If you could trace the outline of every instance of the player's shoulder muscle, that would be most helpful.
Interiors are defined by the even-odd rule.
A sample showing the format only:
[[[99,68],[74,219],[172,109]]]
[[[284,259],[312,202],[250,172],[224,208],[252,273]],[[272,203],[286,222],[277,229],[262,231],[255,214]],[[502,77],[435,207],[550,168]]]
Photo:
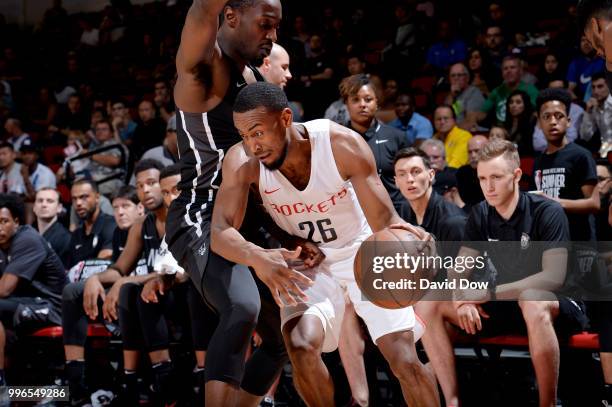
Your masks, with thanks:
[[[330,137],[333,154],[340,174],[346,179],[361,172],[370,172],[372,165],[375,171],[376,165],[372,153],[368,145],[362,137],[354,131],[348,128],[332,122],[330,125]]]
[[[235,182],[251,184],[257,182],[259,175],[259,163],[257,159],[253,157],[249,157],[244,147],[242,142],[240,142],[231,147],[227,152],[223,161],[223,176],[224,180],[228,179]]]

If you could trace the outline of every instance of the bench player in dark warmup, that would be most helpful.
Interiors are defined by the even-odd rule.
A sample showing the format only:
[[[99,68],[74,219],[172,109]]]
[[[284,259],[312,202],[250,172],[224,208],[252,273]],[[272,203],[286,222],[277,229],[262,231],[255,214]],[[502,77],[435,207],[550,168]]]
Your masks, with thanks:
[[[181,195],[173,202],[168,215],[166,240],[174,257],[190,276],[195,285],[210,306],[219,314],[219,325],[210,342],[206,358],[206,404],[210,406],[256,405],[266,392],[287,359],[280,332],[278,309],[272,300],[263,295],[261,299],[256,281],[247,267],[233,264],[210,252],[210,223],[215,196],[221,181],[221,165],[226,150],[241,140],[233,124],[232,107],[238,91],[248,83],[264,80],[256,69],[247,64],[270,54],[282,14],[280,0],[195,0],[187,15],[176,60],[178,76],[174,94],[177,107],[177,135],[182,168],[180,185]],[[245,354],[255,325],[264,342],[244,366]],[[223,20],[219,26],[219,14]]]

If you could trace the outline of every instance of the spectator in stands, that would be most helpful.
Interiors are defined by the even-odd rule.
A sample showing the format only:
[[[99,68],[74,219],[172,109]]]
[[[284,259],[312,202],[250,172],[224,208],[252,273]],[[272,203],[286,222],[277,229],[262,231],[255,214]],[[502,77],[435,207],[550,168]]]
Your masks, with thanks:
[[[6,386],[4,374],[4,362],[6,338],[6,329],[14,329],[23,334],[48,325],[56,325],[61,323],[60,311],[61,293],[67,281],[63,265],[56,254],[43,238],[32,227],[24,224],[24,208],[20,198],[14,195],[0,195],[0,255],[2,259],[0,266],[0,385]]]
[[[572,142],[578,139],[585,111],[579,104],[572,102],[569,115],[570,121],[570,126],[567,130],[566,136],[569,142]],[[542,130],[537,122],[533,135],[533,147],[535,152],[542,152],[546,149],[547,143],[546,139]],[[567,89],[567,82],[561,79],[552,80],[548,85],[547,88]]]
[[[96,124],[95,135],[95,147],[88,149],[84,149],[82,153],[101,148],[117,145],[117,148],[112,149],[90,156],[89,172],[94,181],[98,182],[102,181],[98,190],[104,195],[109,196],[124,183],[121,178],[115,178],[103,181],[109,177],[117,174],[122,175],[119,168],[122,163],[121,150],[125,151],[124,147],[119,143],[113,133],[111,123],[105,119]]]
[[[493,126],[489,131],[489,140],[497,139],[502,140],[509,140],[509,134],[507,130],[503,127],[499,126]]]
[[[487,97],[491,91],[499,83],[500,77],[500,70],[491,63],[488,58],[488,54],[483,50],[477,48],[473,48],[468,52],[468,56],[466,64],[469,70],[471,80],[470,84],[476,87],[482,92],[483,96]]]
[[[465,203],[468,208],[470,208],[475,205],[484,200],[484,196],[478,179],[477,170],[478,156],[484,145],[486,145],[489,140],[484,136],[480,135],[475,135],[468,141],[468,149],[469,163],[461,167],[457,171],[456,176],[458,189],[461,198]]]
[[[401,74],[410,76],[416,69],[417,65],[415,56],[420,54],[418,41],[419,27],[416,18],[416,9],[414,4],[401,3],[396,5],[394,14],[397,22],[397,27],[392,40],[389,43],[382,51],[382,57],[387,69],[397,77]]]
[[[293,78],[289,67],[290,63],[289,55],[283,47],[276,43],[274,43],[271,50],[270,55],[264,58],[262,64],[257,68],[268,82],[277,84],[284,89],[289,81]]]
[[[427,65],[434,68],[439,77],[453,64],[465,60],[467,53],[467,48],[465,42],[456,38],[453,25],[449,20],[440,20],[437,25],[437,31],[438,41],[431,45],[427,51],[426,60]]]
[[[592,96],[587,103],[580,130],[580,138],[588,142],[595,134],[599,134],[601,141],[601,146],[600,153],[603,159],[607,157],[608,151],[612,151],[612,97],[606,81],[604,73],[593,74],[591,85],[592,89]]]
[[[32,141],[30,135],[23,131],[21,121],[15,118],[10,118],[6,120],[4,127],[9,136],[6,141],[12,144],[15,152],[19,153],[22,145],[27,140]]]
[[[454,168],[458,168],[468,163],[468,158],[467,145],[472,135],[468,132],[459,128],[456,124],[456,119],[455,112],[451,106],[447,105],[443,105],[436,108],[434,112],[434,126],[436,130],[434,137],[444,143],[446,154],[446,160],[449,167]]]
[[[511,142],[495,140],[488,143],[481,151],[478,160],[478,174],[486,200],[474,207],[467,221],[464,242],[458,256],[478,257],[485,250],[497,270],[496,285],[469,299],[463,299],[459,292],[453,301],[431,301],[420,313],[428,328],[422,339],[426,351],[442,388],[447,405],[458,405],[458,391],[452,344],[445,323],[450,323],[471,335],[490,336],[507,334],[526,333],[529,338],[529,350],[535,370],[539,393],[539,406],[555,406],[559,362],[559,343],[555,329],[562,338],[582,330],[586,324],[584,312],[572,299],[553,293],[563,285],[567,267],[567,250],[564,245],[570,239],[567,219],[560,204],[519,190],[519,181],[521,177],[520,162],[517,150]],[[542,253],[536,248],[504,245],[502,249],[491,246],[483,247],[479,242],[495,240],[524,241],[526,237],[532,241],[548,241],[549,247]],[[458,274],[453,270],[448,270],[450,280],[458,279]],[[523,227],[508,228],[508,221]],[[495,302],[496,299],[512,301]]]
[[[432,137],[433,133],[433,128],[429,120],[415,111],[414,96],[410,93],[404,91],[400,91],[395,102],[395,110],[397,118],[389,123],[389,126],[402,130],[405,134],[407,139],[408,145],[412,145],[418,142]]]
[[[306,116],[310,118],[319,118],[323,116],[326,108],[333,100],[335,96],[335,90],[332,80],[334,73],[334,64],[330,55],[326,53],[320,36],[316,34],[311,36],[309,41],[310,47],[307,53],[303,73],[300,79],[304,88],[303,100]]]
[[[439,194],[442,195],[446,192],[445,185],[456,185],[455,174],[457,169],[447,166],[446,155],[444,144],[441,140],[434,138],[431,139],[425,140],[424,139],[419,148],[428,156],[431,167],[435,172],[435,180],[433,186],[434,190]]]
[[[26,189],[24,179],[24,174],[19,163],[15,162],[16,154],[13,148],[13,145],[7,142],[0,143],[0,193],[15,193],[21,195],[25,194]]]
[[[388,124],[397,118],[395,110],[395,102],[397,98],[399,90],[397,80],[389,78],[385,80],[383,89],[381,105],[376,115],[377,119],[383,122]]]
[[[527,92],[534,106],[538,93],[537,89],[532,85],[525,84],[521,79],[523,72],[520,59],[515,55],[508,55],[503,59],[502,68],[503,83],[492,91],[484,103],[478,118],[480,122],[485,119],[489,113],[495,112],[495,121],[502,124],[506,118],[506,102],[510,94],[516,90],[521,90]]]
[[[128,108],[124,102],[120,100],[114,100],[111,105],[111,119],[114,132],[118,134],[120,139],[124,144],[129,146],[133,140],[134,133],[137,127],[137,123],[133,121]],[[92,127],[95,128],[94,120],[92,118]]]
[[[49,127],[54,121],[57,114],[57,104],[53,94],[48,86],[42,86],[39,91],[38,98],[30,107],[30,111],[29,116],[37,131],[42,133],[46,133]]]
[[[538,86],[541,88],[546,88],[551,81],[559,79],[564,77],[560,64],[559,58],[556,52],[552,51],[548,51],[545,55],[543,63],[538,72]]]
[[[399,208],[403,199],[395,184],[393,177],[393,159],[399,150],[409,145],[403,132],[379,122],[375,117],[378,100],[376,91],[373,84],[367,75],[361,74],[345,78],[340,85],[340,92],[348,109],[350,120],[349,126],[363,137],[370,147],[374,155],[379,175],[395,206]]]
[[[84,15],[79,18],[79,25],[82,31],[80,39],[80,45],[87,47],[91,47],[93,48],[99,45],[99,29],[93,26],[89,17]]]
[[[83,108],[80,95],[74,93],[68,97],[68,100],[66,106],[61,108],[56,118],[54,125],[50,126],[50,131],[55,132],[59,130],[69,130],[67,129],[86,131],[89,127],[90,118],[88,112],[85,112]]]
[[[80,225],[72,234],[71,247],[70,251],[71,255],[69,263],[71,267],[81,261],[91,259],[110,259],[112,255],[112,243],[113,235],[116,225],[112,216],[102,212],[100,208],[100,195],[96,183],[91,180],[84,179],[75,182],[72,186],[71,191],[72,203],[77,215],[81,221]]]
[[[496,25],[490,25],[484,28],[484,40],[485,48],[484,50],[487,54],[488,59],[492,64],[492,65],[498,69],[502,69],[502,63],[505,51],[505,42],[504,33],[501,26]]]
[[[155,147],[149,150],[143,154],[142,159],[153,159],[158,161],[165,166],[168,166],[178,162],[178,149],[176,129],[176,116],[172,115],[168,122],[166,130],[166,136],[161,146]]]
[[[596,236],[598,242],[612,242],[612,165],[605,159],[599,159],[596,163],[596,167],[599,193],[600,197],[600,209],[596,216]]]
[[[155,81],[154,88],[154,102],[162,120],[166,123],[174,113],[175,109],[175,105],[174,100],[172,94],[172,88],[169,82],[165,79],[159,79]]]
[[[596,52],[584,34],[580,40],[580,52],[582,53],[571,61],[567,73],[567,80],[569,84],[569,89],[572,95],[573,99],[580,99],[587,103],[591,96],[591,81],[593,75],[600,72],[604,72],[605,68],[605,61],[600,57],[596,55]]]
[[[595,239],[595,235],[593,214],[597,213],[601,207],[598,193],[593,193],[597,182],[596,165],[591,153],[583,147],[568,141],[566,135],[569,124],[569,114],[571,99],[569,92],[563,89],[545,89],[538,98],[537,107],[538,120],[548,143],[543,155],[536,158],[534,165],[534,175],[536,188],[542,195],[560,203],[567,215],[571,239],[577,242],[587,242]]]
[[[33,210],[36,217],[35,227],[39,233],[51,246],[67,269],[68,263],[70,247],[71,234],[58,220],[58,216],[62,213],[64,209],[60,201],[60,194],[55,188],[45,187],[37,191]]]
[[[509,134],[509,140],[517,146],[520,157],[534,157],[533,142],[533,135],[536,122],[535,111],[528,94],[520,90],[515,90],[509,96],[506,103],[506,117],[504,125]]]
[[[462,62],[451,65],[449,74],[450,92],[446,99],[445,103],[452,106],[457,118],[458,126],[466,130],[471,131],[473,127],[477,124],[477,118],[485,99],[481,91],[476,87],[470,84],[469,70]]]
[[[38,162],[39,155],[36,146],[26,142],[22,147],[22,156],[21,173],[24,183],[25,190],[24,193],[24,198],[26,209],[26,222],[31,225],[34,220],[33,206],[35,199],[36,192],[41,189],[47,187],[55,189],[56,185],[56,176],[50,168]]]
[[[427,232],[431,233],[439,240],[443,242],[450,241],[461,241],[465,224],[465,213],[455,205],[446,201],[432,189],[435,176],[435,172],[431,167],[428,156],[418,149],[408,148],[399,151],[396,156],[394,164],[395,180],[398,188],[405,199],[399,214],[405,221],[424,228]]]
[[[154,104],[148,100],[142,100],[138,106],[139,121],[133,136],[133,142],[130,149],[133,161],[139,160],[144,153],[151,148],[158,146],[163,142],[166,124],[161,118],[157,117]]]
[[[346,105],[341,95],[339,99],[331,103],[329,107],[325,110],[324,118],[331,120],[339,124],[346,126],[350,120]],[[350,75],[366,74],[365,70],[366,66],[365,62],[358,54],[350,54],[347,59],[347,69]],[[375,85],[376,89],[381,89],[376,84]],[[378,111],[377,113],[377,119],[378,117]]]

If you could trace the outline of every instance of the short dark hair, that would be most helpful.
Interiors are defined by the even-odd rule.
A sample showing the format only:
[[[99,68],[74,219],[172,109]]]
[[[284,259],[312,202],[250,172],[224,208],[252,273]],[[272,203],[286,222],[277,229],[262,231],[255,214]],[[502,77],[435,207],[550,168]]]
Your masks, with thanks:
[[[161,172],[160,175],[160,180],[173,176],[178,175],[182,174],[181,173],[182,166],[178,163],[165,167]]]
[[[357,75],[352,75],[343,79],[339,86],[339,91],[342,98],[345,102],[351,95],[356,95],[363,86],[370,86],[373,90],[379,100],[380,98],[379,91],[372,81],[368,75],[364,74],[355,74]]]
[[[25,207],[22,198],[17,195],[12,193],[6,194],[0,194],[0,208],[6,208],[10,212],[12,217],[18,219],[19,224],[25,224]]]
[[[263,107],[270,112],[280,112],[289,107],[289,103],[285,93],[279,86],[265,82],[257,82],[248,85],[239,92],[234,103],[233,111],[237,113],[244,113],[258,108]]]
[[[605,16],[609,19],[612,15],[612,0],[580,0],[577,7],[577,12],[578,28],[581,33],[584,32],[591,18],[599,16]]]
[[[99,192],[99,189],[97,183],[93,180],[89,178],[81,178],[72,183],[72,187],[85,184],[90,185],[93,191],[97,193]]]
[[[135,204],[139,204],[140,202],[139,197],[138,199],[137,191],[135,187],[131,185],[122,185],[118,190],[114,192],[111,198],[111,203],[116,199],[125,199],[130,201]]]
[[[596,166],[603,166],[607,169],[608,173],[612,175],[612,163],[611,163],[605,158],[597,158],[596,161]]]
[[[595,82],[594,81],[603,79],[606,80],[606,76],[605,72],[597,72],[591,76],[591,83]]]
[[[422,150],[411,147],[401,149],[397,152],[394,158],[393,165],[395,166],[398,161],[402,159],[416,157],[420,157],[423,162],[425,167],[429,170],[431,169],[431,163],[429,158]]]
[[[96,127],[101,124],[107,124],[109,128],[110,131],[113,131],[113,127],[112,124],[109,119],[105,117],[103,119],[96,123],[95,127]]]
[[[160,162],[158,160],[150,159],[142,159],[135,165],[134,170],[134,176],[136,176],[141,172],[146,171],[152,169],[157,169],[160,173],[164,169],[164,165]]]
[[[14,145],[6,141],[2,141],[4,142],[0,142],[0,149],[4,148],[8,148],[12,151],[14,151]]]
[[[569,114],[571,106],[572,100],[570,93],[565,89],[553,88],[549,88],[541,91],[537,98],[536,102],[536,106],[537,114],[539,115],[542,106],[546,103],[552,101],[556,101],[560,102],[564,104],[566,108],[566,114],[570,115]]]
[[[235,9],[239,9],[241,10],[248,7],[252,7],[255,4],[256,0],[230,0],[226,2],[226,7],[229,7]]]
[[[435,115],[435,111],[441,108],[446,108],[450,110],[453,118],[456,122],[457,118],[457,116],[455,110],[451,105],[447,104],[442,104],[438,106],[437,106],[434,111],[434,115]]]

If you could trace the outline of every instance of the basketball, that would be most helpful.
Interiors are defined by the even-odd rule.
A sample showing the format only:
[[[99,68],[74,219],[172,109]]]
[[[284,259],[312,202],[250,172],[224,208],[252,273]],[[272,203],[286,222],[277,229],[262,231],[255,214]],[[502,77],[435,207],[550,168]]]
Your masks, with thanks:
[[[428,284],[421,283],[421,281],[431,281],[435,276],[435,267],[428,267],[427,257],[434,254],[434,241],[428,243],[419,242],[414,234],[406,230],[387,228],[373,234],[363,242],[355,257],[354,264],[354,273],[356,282],[365,298],[380,307],[390,309],[399,309],[413,305],[421,299],[428,290]]]

